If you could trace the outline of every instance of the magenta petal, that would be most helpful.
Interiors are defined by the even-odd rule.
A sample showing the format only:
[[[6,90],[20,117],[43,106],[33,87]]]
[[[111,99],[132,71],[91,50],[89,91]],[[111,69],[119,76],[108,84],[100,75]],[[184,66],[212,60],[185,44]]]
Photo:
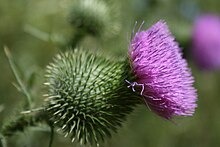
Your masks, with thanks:
[[[142,92],[139,94],[143,96],[146,103],[150,109],[160,116],[167,119],[171,119],[174,115],[185,116],[191,116],[194,112],[197,105],[196,104],[197,96],[195,88],[193,86],[194,80],[190,71],[187,64],[186,60],[182,58],[181,50],[171,34],[165,22],[159,21],[149,29],[145,31],[137,32],[131,42],[129,50],[129,54],[131,62],[132,69],[136,79],[134,86],[141,86]]]

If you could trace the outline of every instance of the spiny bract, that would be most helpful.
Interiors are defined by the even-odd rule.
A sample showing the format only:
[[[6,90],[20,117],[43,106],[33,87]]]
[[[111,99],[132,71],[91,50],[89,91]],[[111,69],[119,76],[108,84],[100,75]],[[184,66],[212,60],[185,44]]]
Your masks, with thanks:
[[[120,126],[126,115],[133,110],[133,106],[138,103],[138,99],[133,96],[131,91],[126,86],[125,79],[129,78],[129,66],[123,62],[115,62],[106,59],[100,56],[97,56],[86,52],[75,50],[77,51],[69,51],[57,55],[53,62],[47,68],[47,83],[44,85],[48,85],[49,91],[47,99],[47,109],[51,118],[54,123],[54,125],[64,132],[65,136],[71,136],[72,141],[76,140],[83,144],[92,143],[98,144],[106,136],[111,136],[111,131],[116,131],[118,126]]]

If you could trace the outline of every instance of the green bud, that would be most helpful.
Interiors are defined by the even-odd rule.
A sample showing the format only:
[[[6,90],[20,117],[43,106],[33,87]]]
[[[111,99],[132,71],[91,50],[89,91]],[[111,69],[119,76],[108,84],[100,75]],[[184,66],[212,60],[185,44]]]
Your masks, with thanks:
[[[108,4],[101,0],[76,0],[73,4],[71,8],[71,12],[69,16],[69,20],[75,31],[78,36],[90,35],[103,38],[110,37],[118,33],[120,29],[119,16],[117,9],[117,6],[112,3],[109,2]]]
[[[47,66],[47,82],[45,83],[48,87],[46,110],[49,112],[49,116],[54,124],[58,129],[62,130],[65,136],[71,136],[72,141],[76,140],[83,144],[99,144],[107,136],[111,136],[112,131],[116,132],[118,127],[121,125],[127,114],[128,114],[132,111],[134,106],[139,103],[139,99],[137,99],[132,91],[127,86],[125,80],[130,78],[130,68],[128,63],[124,62],[118,62],[103,58],[103,57],[86,52],[80,51],[76,49],[75,51],[69,51],[57,55],[53,62]]]

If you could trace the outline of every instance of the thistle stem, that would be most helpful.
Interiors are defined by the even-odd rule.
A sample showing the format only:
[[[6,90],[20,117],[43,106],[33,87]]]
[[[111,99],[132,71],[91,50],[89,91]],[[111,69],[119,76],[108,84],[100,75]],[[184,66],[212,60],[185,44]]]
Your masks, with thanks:
[[[54,127],[52,126],[50,126],[51,130],[50,136],[49,147],[52,147],[52,145],[54,138]]]
[[[24,27],[24,31],[29,34],[33,36],[34,37],[46,42],[51,42],[59,44],[65,44],[66,41],[65,41],[64,37],[59,35],[59,34],[48,33],[38,29],[38,28],[35,27],[31,25],[27,24]]]
[[[5,137],[1,134],[0,135],[0,147],[7,147],[7,145]]]
[[[14,62],[11,54],[7,46],[5,46],[4,49],[5,53],[10,65],[12,71],[19,85],[21,90],[22,90],[22,93],[26,96],[29,107],[30,110],[32,107],[32,99],[29,92],[28,91],[21,79],[18,73],[18,71]]]
[[[84,32],[79,30],[80,31],[76,31],[72,38],[70,43],[72,48],[75,48],[80,41],[84,38],[85,34]]]

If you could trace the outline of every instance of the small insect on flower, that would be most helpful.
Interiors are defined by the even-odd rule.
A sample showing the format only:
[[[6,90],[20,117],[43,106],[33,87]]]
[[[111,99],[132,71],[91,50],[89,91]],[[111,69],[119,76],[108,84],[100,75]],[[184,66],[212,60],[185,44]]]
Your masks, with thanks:
[[[133,74],[136,80],[134,81],[126,81],[129,85],[128,87],[132,88],[133,91],[138,93],[144,100],[147,106],[154,112],[160,116],[166,119],[171,120],[175,116],[189,116],[193,115],[196,107],[197,94],[195,89],[193,86],[194,80],[191,73],[190,69],[188,67],[186,60],[182,58],[181,50],[178,45],[174,38],[169,31],[168,27],[164,21],[159,21],[149,29],[145,31],[140,31],[140,28],[132,39],[130,45],[129,50],[129,54],[130,62]]]

